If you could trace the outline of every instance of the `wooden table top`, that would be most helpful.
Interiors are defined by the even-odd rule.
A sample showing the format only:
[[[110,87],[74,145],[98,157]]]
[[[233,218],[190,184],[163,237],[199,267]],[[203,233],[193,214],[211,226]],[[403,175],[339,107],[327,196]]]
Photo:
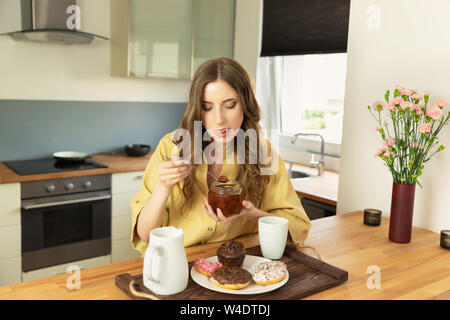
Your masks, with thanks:
[[[409,244],[400,244],[388,241],[388,232],[389,220],[384,217],[379,227],[371,227],[363,224],[362,211],[339,215],[311,221],[312,227],[308,238],[305,243],[314,246],[325,262],[348,271],[349,277],[348,281],[342,285],[314,294],[304,299],[440,299],[445,300],[450,299],[450,251],[441,248],[439,244],[439,234],[413,227],[412,240]],[[131,260],[81,271],[81,288],[69,290],[66,284],[71,274],[64,274],[8,286],[0,287],[0,299],[130,299],[127,295],[115,286],[115,276],[124,273],[136,275],[142,273],[142,258]],[[198,257],[215,256],[219,243],[186,248],[189,262]],[[258,244],[257,234],[252,234],[240,238],[247,248]],[[376,288],[371,280],[375,277],[377,268],[379,269],[380,289]],[[304,253],[314,256],[312,249],[300,249]]]

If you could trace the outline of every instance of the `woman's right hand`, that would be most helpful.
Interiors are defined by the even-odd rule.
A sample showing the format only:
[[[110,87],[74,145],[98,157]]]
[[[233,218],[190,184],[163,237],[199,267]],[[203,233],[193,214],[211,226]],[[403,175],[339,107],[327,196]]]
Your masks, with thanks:
[[[160,162],[158,166],[158,170],[159,180],[162,186],[167,189],[170,190],[179,182],[191,174],[192,168],[188,160],[184,160],[175,158],[175,159]]]

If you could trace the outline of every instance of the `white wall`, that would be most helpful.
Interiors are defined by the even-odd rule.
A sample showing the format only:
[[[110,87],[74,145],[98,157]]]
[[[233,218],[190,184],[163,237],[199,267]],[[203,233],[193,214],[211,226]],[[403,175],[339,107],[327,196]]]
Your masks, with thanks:
[[[392,186],[392,179],[390,173],[380,159],[373,158],[373,154],[381,144],[381,140],[375,131],[376,123],[366,108],[375,101],[383,99],[385,91],[398,84],[421,91],[428,89],[432,92],[430,97],[431,101],[441,97],[450,101],[450,88],[447,83],[450,72],[450,41],[448,35],[450,24],[448,17],[450,10],[450,0],[352,0],[351,4],[349,34],[343,139],[340,168],[339,191],[337,212],[342,213],[372,207],[382,209],[384,217],[389,215]],[[424,189],[416,188],[416,194],[413,225],[437,232],[450,228],[450,213],[448,197],[450,193],[450,150],[444,150],[426,164],[420,181]],[[450,141],[450,126],[446,126],[439,135],[441,142]],[[371,29],[376,18],[373,9],[378,10],[380,19],[379,29]]]
[[[104,101],[142,101],[165,102],[186,102],[188,96],[190,81],[167,79],[143,79],[121,78],[110,76],[110,41],[94,40],[90,45],[75,45],[67,46],[63,45],[13,41],[9,36],[0,36],[0,99],[49,100]],[[236,8],[236,26],[235,33],[236,41],[234,50],[236,59],[254,76],[256,72],[256,62],[258,34],[258,25],[253,21],[258,19],[259,5],[261,0],[237,0]],[[103,0],[105,9],[103,18],[109,34],[110,18],[110,0]]]

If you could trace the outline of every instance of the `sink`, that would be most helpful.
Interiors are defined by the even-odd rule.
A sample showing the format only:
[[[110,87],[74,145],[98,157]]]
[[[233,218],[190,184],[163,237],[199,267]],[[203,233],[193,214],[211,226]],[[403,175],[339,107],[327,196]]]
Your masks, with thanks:
[[[290,173],[288,170],[288,172],[290,179],[300,179],[309,178],[313,176],[309,174],[304,172],[295,170],[291,170]]]

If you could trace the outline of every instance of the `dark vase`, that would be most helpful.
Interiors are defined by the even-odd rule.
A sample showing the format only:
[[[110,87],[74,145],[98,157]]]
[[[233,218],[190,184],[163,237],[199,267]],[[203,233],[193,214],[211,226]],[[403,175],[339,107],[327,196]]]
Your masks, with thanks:
[[[393,182],[391,205],[389,228],[389,240],[394,242],[403,243],[410,243],[411,237],[415,192],[415,184],[402,184]]]

